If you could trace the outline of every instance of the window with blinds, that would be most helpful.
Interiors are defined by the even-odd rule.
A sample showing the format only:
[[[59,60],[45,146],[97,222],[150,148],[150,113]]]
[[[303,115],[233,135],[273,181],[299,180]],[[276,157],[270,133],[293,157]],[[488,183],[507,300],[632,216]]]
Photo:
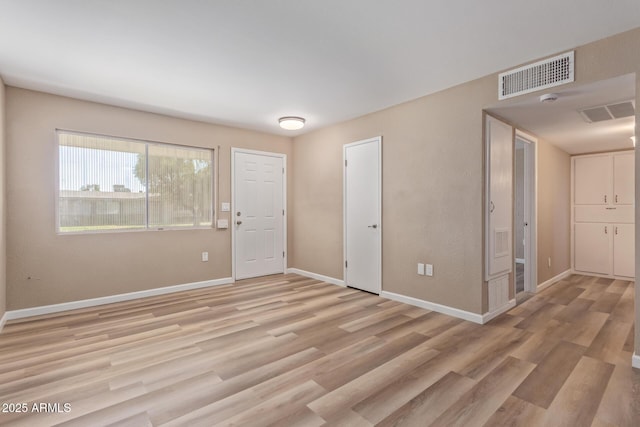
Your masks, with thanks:
[[[57,219],[57,225],[59,233],[80,233],[134,230],[202,228],[211,227],[213,216],[213,150],[65,131],[58,131],[59,163],[59,177]]]

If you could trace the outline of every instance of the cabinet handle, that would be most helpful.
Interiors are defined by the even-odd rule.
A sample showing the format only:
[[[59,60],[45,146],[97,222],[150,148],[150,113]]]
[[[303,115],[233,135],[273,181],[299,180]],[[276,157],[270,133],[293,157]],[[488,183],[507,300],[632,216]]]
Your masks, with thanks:
[[[604,230],[605,234],[608,234],[608,227],[606,226],[605,225]]]
[[[607,195],[604,195],[604,203],[607,203]]]
[[[618,235],[618,228],[616,225],[615,229],[614,233],[615,231],[615,235]]]
[[[615,203],[618,203],[618,196],[616,193],[615,198]]]

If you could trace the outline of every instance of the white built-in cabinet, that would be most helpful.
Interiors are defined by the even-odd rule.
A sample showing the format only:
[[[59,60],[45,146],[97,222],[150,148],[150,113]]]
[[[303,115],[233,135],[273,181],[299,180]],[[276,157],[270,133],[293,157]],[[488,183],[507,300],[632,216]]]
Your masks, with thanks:
[[[573,252],[574,270],[578,273],[599,275],[611,277],[635,278],[634,243],[635,242],[634,203],[635,181],[634,176],[634,152],[628,151],[572,157],[572,165],[573,201],[572,205],[573,221]]]

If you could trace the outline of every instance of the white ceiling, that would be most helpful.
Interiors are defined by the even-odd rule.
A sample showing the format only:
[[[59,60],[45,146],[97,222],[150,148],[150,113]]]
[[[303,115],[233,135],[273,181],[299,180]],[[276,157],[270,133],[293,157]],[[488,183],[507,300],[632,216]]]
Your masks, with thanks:
[[[640,26],[640,2],[636,0],[510,0],[379,0],[237,0],[233,1],[155,0],[0,0],[0,75],[10,85],[183,117],[283,134],[294,135],[375,111],[507,68]],[[282,132],[277,125],[277,117],[296,114],[305,117],[309,126],[298,132]]]
[[[559,95],[558,99],[551,103],[541,103],[538,95],[520,97],[507,107],[489,108],[487,110],[541,137],[570,154],[580,154],[601,151],[627,149],[634,147],[629,136],[634,135],[635,117],[631,117],[591,123],[584,120],[579,110],[625,101],[635,100],[635,75],[632,74],[562,90],[549,90],[548,93],[555,93]]]

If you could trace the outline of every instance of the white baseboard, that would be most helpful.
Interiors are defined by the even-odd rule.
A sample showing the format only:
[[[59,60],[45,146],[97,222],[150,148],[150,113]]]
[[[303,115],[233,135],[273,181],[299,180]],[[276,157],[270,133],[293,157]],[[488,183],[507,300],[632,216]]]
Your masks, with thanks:
[[[573,270],[569,269],[565,271],[540,284],[536,287],[536,292],[542,291],[543,290],[561,280],[571,275]]]
[[[11,320],[24,318],[34,316],[48,314],[77,309],[107,304],[172,293],[208,287],[224,285],[233,283],[233,278],[224,278],[211,280],[171,286],[115,295],[62,303],[23,309],[7,311],[3,317],[6,320]]]
[[[595,277],[604,278],[623,281],[635,281],[635,277],[619,276],[612,275],[606,274],[601,274],[588,272],[578,271],[574,269],[572,269],[571,274],[573,274],[591,277]]]
[[[640,369],[640,355],[634,353],[632,357],[632,366],[633,368]]]
[[[8,319],[7,313],[6,311],[0,319],[0,333],[1,333],[3,328],[5,324]]]
[[[382,291],[380,295],[382,297],[411,305],[448,315],[465,320],[480,324],[484,323],[482,315],[466,311],[443,305],[415,298],[386,291]]]
[[[516,306],[516,301],[517,300],[513,299],[508,302],[508,303],[501,307],[491,312],[486,313],[482,315],[482,324],[486,324],[487,323],[491,320],[513,308]]]
[[[516,258],[515,261],[518,264],[525,264],[525,259],[521,258]]]
[[[380,294],[381,297],[415,306],[465,320],[480,324],[485,323],[502,313],[510,309],[515,306],[515,300],[511,300],[508,304],[493,312],[482,315],[439,304],[383,290]],[[295,268],[288,268],[286,273],[292,273],[344,287],[345,285],[343,280],[338,279],[323,275],[302,270]]]
[[[327,276],[295,268],[289,268],[286,270],[288,274],[296,274],[314,279],[323,281],[332,284],[344,287],[345,285],[343,280],[334,278]]]

